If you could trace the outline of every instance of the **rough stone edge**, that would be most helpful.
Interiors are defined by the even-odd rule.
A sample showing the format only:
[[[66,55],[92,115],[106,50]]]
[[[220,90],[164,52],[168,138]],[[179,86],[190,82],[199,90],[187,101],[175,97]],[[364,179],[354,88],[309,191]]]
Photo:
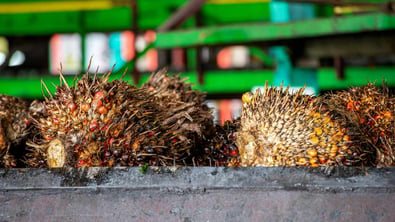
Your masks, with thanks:
[[[134,190],[151,190],[180,193],[189,192],[205,192],[209,190],[264,190],[271,191],[276,190],[322,192],[380,192],[395,193],[395,168],[368,168],[364,169],[347,167],[338,167],[330,169],[324,168],[289,167],[254,167],[238,168],[216,167],[203,167],[159,168],[151,167],[143,174],[138,167],[119,167],[117,168],[75,168],[53,169],[0,169],[0,191],[35,190],[54,190],[93,191],[113,189]]]

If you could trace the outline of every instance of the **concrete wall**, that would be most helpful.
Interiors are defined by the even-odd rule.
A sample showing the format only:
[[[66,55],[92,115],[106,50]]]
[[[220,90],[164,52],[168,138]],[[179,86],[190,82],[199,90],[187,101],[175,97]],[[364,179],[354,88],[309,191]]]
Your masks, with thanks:
[[[305,168],[196,168],[149,169],[145,174],[140,173],[138,168],[104,168],[48,170],[44,169],[33,169],[0,171],[0,221],[174,221],[395,221],[395,168],[376,169],[334,168],[330,170]]]

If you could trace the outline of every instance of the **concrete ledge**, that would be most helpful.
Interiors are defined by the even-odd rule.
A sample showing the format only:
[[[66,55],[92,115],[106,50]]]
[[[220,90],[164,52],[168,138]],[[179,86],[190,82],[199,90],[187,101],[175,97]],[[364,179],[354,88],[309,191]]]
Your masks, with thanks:
[[[75,168],[50,170],[46,169],[22,169],[0,170],[0,221],[392,221],[395,217],[395,168],[368,169],[344,168],[321,169],[317,168],[240,168],[185,167],[181,168],[150,168],[143,175],[138,168]]]

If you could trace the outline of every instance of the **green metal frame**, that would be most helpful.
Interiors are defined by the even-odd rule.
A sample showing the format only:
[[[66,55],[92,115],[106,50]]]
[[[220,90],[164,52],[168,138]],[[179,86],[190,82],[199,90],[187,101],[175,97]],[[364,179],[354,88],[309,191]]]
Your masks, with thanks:
[[[160,33],[158,33],[155,47],[163,49],[177,47],[191,47],[224,44],[242,44],[254,42],[271,41],[302,38],[343,34],[348,34],[373,31],[395,30],[395,16],[379,13],[372,13],[374,14],[354,15],[318,19],[292,22],[282,24],[264,23],[256,23],[240,25],[230,25],[218,27],[209,27],[197,29],[182,30]]]
[[[193,17],[187,20],[183,25],[180,30],[163,33],[158,33],[156,42],[152,46],[165,49],[180,47],[187,48],[188,68],[196,70],[196,46],[224,45],[229,44],[243,44],[257,42],[274,42],[278,40],[357,33],[369,31],[395,30],[395,17],[379,13],[325,18],[281,24],[263,23],[269,21],[269,3],[255,2],[257,3],[229,4],[205,4],[201,10],[202,24],[206,27],[197,29],[189,29],[196,25]],[[104,32],[127,30],[131,29],[133,18],[129,7],[119,6],[112,9],[35,13],[11,14],[0,14],[0,35],[12,36],[19,35],[49,35],[55,33],[72,33],[76,32],[82,34],[99,31]],[[203,85],[198,84],[198,72],[188,72],[183,74],[199,89],[211,93],[240,93],[251,90],[252,87],[262,85],[267,81],[272,85],[274,75],[273,70],[245,71],[206,71]],[[334,69],[324,68],[318,70],[318,82],[320,89],[326,90],[333,89],[340,89],[355,85],[365,84],[367,79],[381,83],[382,77],[386,78],[390,86],[395,86],[395,67],[362,68],[348,67],[345,71],[345,78],[341,80],[337,79]],[[138,0],[138,28],[142,30],[155,29],[160,25],[179,7],[187,0]],[[56,90],[53,84],[59,84],[59,79],[55,76],[46,75],[39,77],[0,77],[0,93],[27,98],[42,98],[41,85],[41,77],[52,91]],[[259,58],[268,66],[273,65],[273,60],[257,48],[252,48],[251,54]],[[0,1],[0,3],[27,2],[36,2],[36,0],[17,0],[13,1]],[[317,7],[317,11],[323,10],[325,15],[332,12],[326,7]],[[134,60],[125,65],[131,70],[134,65]],[[71,84],[75,76],[66,76],[67,81]],[[111,78],[119,78],[123,73],[114,73]],[[148,74],[143,74],[140,81],[143,82],[148,78]],[[133,84],[132,77],[128,74],[125,78]]]
[[[92,32],[97,31],[113,31],[129,29],[131,26],[132,19],[130,9],[125,7],[108,10],[76,11],[70,12],[57,12],[37,13],[15,14],[0,14],[0,35],[12,36],[19,35],[48,35],[56,33]]]
[[[258,70],[250,71],[207,71],[205,74],[205,81],[203,85],[198,84],[198,74],[195,72],[187,72],[182,74],[183,77],[188,77],[190,82],[195,84],[195,88],[209,93],[242,93],[250,90],[256,86],[262,86],[267,80],[269,84],[273,84],[273,79],[274,75],[273,70]],[[323,68],[318,70],[318,82],[321,90],[344,89],[348,87],[366,84],[368,80],[376,83],[380,86],[384,77],[390,86],[395,86],[395,67],[380,67],[374,68],[348,67],[345,71],[345,78],[341,80],[336,78],[335,70],[331,68]],[[10,95],[26,98],[42,98],[41,83],[41,79],[34,77],[17,78],[11,77],[2,77],[0,81],[0,93]],[[60,79],[56,76],[45,76],[44,81],[52,93],[55,91],[54,85],[58,85]],[[150,74],[143,74],[141,78],[140,84],[144,83],[148,78]],[[67,83],[72,84],[75,76],[66,76]],[[110,79],[117,79],[121,77],[122,73],[114,73]],[[133,84],[132,76],[127,75],[123,78]]]
[[[121,3],[119,7],[115,4],[116,7],[108,9],[96,10],[70,11],[30,13],[4,14],[0,14],[0,35],[5,35],[9,36],[18,35],[46,35],[56,33],[91,32],[100,32],[126,30],[131,29],[133,16],[130,8]],[[206,3],[201,10],[201,15],[204,19],[201,25],[217,25],[246,22],[257,22],[269,21],[269,8],[267,2],[258,2],[254,3],[234,4],[214,4]],[[144,30],[155,29],[168,19],[175,10],[184,4],[188,0],[137,0],[138,26],[139,30]],[[32,0],[20,0],[16,1],[0,1],[0,5],[6,3],[41,2],[45,3],[44,1]],[[190,27],[194,26],[194,22],[186,22],[182,27]],[[64,0],[53,0],[57,2],[68,2]],[[94,0],[90,1],[94,4]]]

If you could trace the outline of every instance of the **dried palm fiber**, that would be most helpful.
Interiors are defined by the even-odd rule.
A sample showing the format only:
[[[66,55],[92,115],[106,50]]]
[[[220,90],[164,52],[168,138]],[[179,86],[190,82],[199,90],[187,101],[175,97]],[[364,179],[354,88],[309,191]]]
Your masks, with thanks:
[[[201,140],[195,153],[192,162],[193,166],[227,166],[234,167],[240,165],[240,160],[237,147],[236,140],[236,133],[240,127],[240,118],[236,118],[238,119],[228,120],[222,125],[217,124],[209,130],[207,132],[205,137]]]
[[[153,74],[143,86],[143,88],[147,88],[155,97],[159,105],[164,109],[167,117],[164,122],[171,120],[172,129],[181,134],[186,136],[191,141],[185,145],[189,146],[192,153],[191,157],[185,160],[187,165],[208,166],[218,166],[237,165],[238,161],[238,154],[235,142],[234,132],[235,132],[240,120],[230,121],[223,126],[218,125],[214,126],[212,113],[208,107],[204,102],[206,94],[191,88],[192,84],[187,84],[186,80],[177,75],[173,76],[167,76],[163,70]],[[180,111],[176,117],[174,110]],[[195,138],[194,141],[190,139]]]
[[[267,81],[262,91],[258,90],[253,94],[249,92],[245,93],[242,98],[243,103],[241,121],[241,128],[237,134],[237,140],[242,166],[320,166],[343,165],[348,151],[348,136],[344,134],[344,129],[335,121],[333,121],[329,113],[320,111],[320,104],[317,98],[303,94],[305,87],[299,90],[295,93],[290,93],[288,86],[285,90],[282,85],[279,87],[268,87]]]
[[[187,78],[182,78],[178,75],[169,76],[164,69],[152,75],[142,87],[148,92],[153,103],[157,104],[159,107],[158,117],[161,124],[157,132],[163,134],[163,138],[168,138],[167,143],[170,148],[179,150],[185,152],[183,160],[184,164],[190,164],[191,156],[196,150],[200,148],[197,143],[206,137],[208,133],[213,127],[213,117],[211,111],[204,102],[206,94],[197,90],[192,90],[192,84],[186,82]]]
[[[328,110],[339,119],[344,121],[347,132],[351,138],[352,144],[356,149],[353,154],[357,157],[355,159],[365,165],[382,166],[391,166],[395,165],[395,119],[394,115],[395,109],[395,98],[390,98],[387,85],[383,80],[383,88],[376,87],[374,83],[367,82],[367,85],[359,87],[352,87],[346,91],[339,92],[328,96],[324,98],[324,102],[327,106]]]
[[[30,123],[28,119],[28,102],[21,99],[10,96],[0,94],[0,167],[12,167],[16,166],[17,162],[13,154],[16,150],[18,145],[25,139],[28,133]]]
[[[166,70],[164,69],[152,75],[142,87],[142,88],[147,90],[151,97],[159,106],[162,110],[164,115],[162,124],[171,126],[176,133],[183,133],[190,132],[202,135],[206,129],[212,128],[213,124],[213,117],[211,111],[205,103],[206,94],[200,91],[192,89],[192,84],[186,82],[188,78],[182,78],[178,75],[170,76],[166,74]]]
[[[139,89],[132,86],[121,80],[108,81],[110,73],[101,77],[85,75],[70,87],[65,81],[58,87],[54,97],[47,98],[43,103],[41,111],[32,114],[43,138],[29,143],[33,150],[33,154],[38,157],[29,156],[28,162],[31,166],[40,167],[47,165],[51,167],[74,166],[135,166],[147,163],[151,165],[165,165],[184,164],[184,160],[191,154],[189,150],[195,142],[189,136],[193,133],[197,134],[202,131],[197,121],[201,120],[201,113],[206,114],[210,111],[201,111],[199,107],[193,107],[196,103],[179,101],[175,95],[164,96],[169,91],[161,85],[168,83],[164,81],[154,81],[155,85],[149,90],[145,86]],[[168,77],[164,71],[154,75],[172,79],[177,77]],[[36,165],[42,158],[46,160],[44,165]]]

